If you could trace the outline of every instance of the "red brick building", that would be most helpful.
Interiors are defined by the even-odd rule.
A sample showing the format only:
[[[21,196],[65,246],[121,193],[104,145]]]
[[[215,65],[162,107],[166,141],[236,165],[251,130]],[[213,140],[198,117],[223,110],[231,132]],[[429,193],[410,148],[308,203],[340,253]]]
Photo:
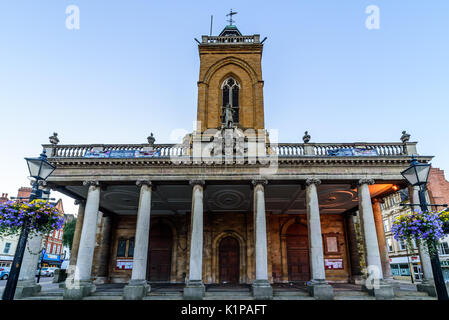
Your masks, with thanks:
[[[43,248],[45,248],[46,254],[48,259],[44,259],[44,266],[60,266],[63,259],[63,245],[62,241],[63,237],[63,229],[58,230],[54,230],[47,236],[43,238]],[[64,212],[62,201],[63,200],[59,199],[56,204],[56,208],[61,212]]]
[[[444,170],[437,168],[431,168],[429,175],[428,184],[428,191],[431,203],[438,204],[449,204],[449,183],[446,179],[444,174]],[[437,208],[441,210],[441,207]]]

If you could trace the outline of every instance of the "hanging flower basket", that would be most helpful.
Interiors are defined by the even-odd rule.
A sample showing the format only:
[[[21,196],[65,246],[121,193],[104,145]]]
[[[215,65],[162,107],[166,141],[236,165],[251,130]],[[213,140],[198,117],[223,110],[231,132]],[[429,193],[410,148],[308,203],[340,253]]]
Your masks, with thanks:
[[[441,211],[439,215],[440,218],[443,223],[443,228],[442,226],[443,232],[444,234],[448,235],[449,233],[449,211]]]
[[[32,200],[34,201],[21,203],[19,202],[8,201],[0,205],[0,236],[19,234],[26,220],[28,222],[30,233],[43,233],[45,234],[53,230],[58,230],[62,228],[64,224],[64,217],[62,212],[59,212],[55,206],[49,202],[44,200]]]
[[[404,240],[409,248],[413,248],[412,241],[413,239],[418,246],[421,242],[428,250],[430,247],[430,254],[434,254],[434,244],[441,238],[445,236],[443,229],[443,223],[439,212],[430,211],[426,212],[416,211],[412,211],[401,215],[394,220],[392,227],[392,232],[396,240]]]

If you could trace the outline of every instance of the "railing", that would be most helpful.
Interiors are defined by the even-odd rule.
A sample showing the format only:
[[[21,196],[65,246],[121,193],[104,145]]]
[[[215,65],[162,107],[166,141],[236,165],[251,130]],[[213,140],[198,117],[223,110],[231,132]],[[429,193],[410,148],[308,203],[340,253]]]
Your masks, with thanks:
[[[275,155],[279,157],[304,156],[304,149],[303,144],[275,144],[267,147],[268,151],[269,154],[274,156]]]
[[[417,155],[416,148],[416,142],[405,143],[288,143],[270,144],[266,145],[266,154],[272,156],[276,156],[280,158],[285,158],[311,156],[327,157],[346,156],[375,156],[382,157],[412,155],[413,154]],[[147,144],[124,144],[120,145],[114,144],[71,145],[55,145],[47,144],[42,146],[46,149],[48,158],[85,158],[87,152],[96,151],[102,152],[123,150],[130,151],[134,150],[143,152],[148,151],[158,151],[157,158],[168,158],[172,156],[187,156],[192,154],[192,146],[179,145],[173,144],[154,144],[152,148]]]
[[[202,39],[202,43],[205,44],[226,44],[241,43],[245,44],[246,43],[260,43],[260,36],[258,35],[247,35],[243,36],[203,36]]]

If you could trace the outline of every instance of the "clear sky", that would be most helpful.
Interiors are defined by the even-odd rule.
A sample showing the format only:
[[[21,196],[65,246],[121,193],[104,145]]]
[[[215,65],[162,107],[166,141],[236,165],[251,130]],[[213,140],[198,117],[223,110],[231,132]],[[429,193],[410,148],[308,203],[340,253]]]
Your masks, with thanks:
[[[449,0],[361,0],[341,1],[329,0],[299,1],[159,1],[137,0],[120,1],[90,0],[2,0],[0,4],[0,110],[1,124],[0,191],[15,196],[20,186],[29,186],[24,156],[38,156],[42,145],[55,130],[63,144],[102,143],[145,143],[150,132],[154,133],[157,143],[173,143],[171,132],[177,129],[191,130],[196,111],[199,60],[196,39],[210,32],[210,14],[214,16],[213,34],[218,34],[227,23],[225,16],[231,8],[239,13],[235,16],[236,24],[243,34],[258,34],[269,39],[264,43],[263,61],[265,124],[268,129],[279,129],[279,142],[302,142],[303,131],[308,130],[314,142],[398,142],[403,129],[410,133],[412,141],[418,141],[418,153],[435,156],[432,164],[449,172],[449,131],[447,127],[449,94]],[[66,7],[76,4],[80,10],[80,30],[66,29]],[[369,15],[365,11],[368,5],[376,5],[380,10],[380,29],[366,29],[365,21]],[[66,212],[75,211],[73,201],[63,198]]]

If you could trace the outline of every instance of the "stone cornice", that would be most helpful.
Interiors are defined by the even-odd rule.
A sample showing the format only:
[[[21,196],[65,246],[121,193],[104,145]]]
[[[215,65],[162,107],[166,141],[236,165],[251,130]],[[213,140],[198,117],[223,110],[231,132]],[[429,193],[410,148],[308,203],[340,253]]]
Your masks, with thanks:
[[[95,158],[62,158],[49,158],[50,162],[58,167],[83,167],[102,166],[106,167],[151,166],[161,166],[188,167],[210,166],[211,167],[227,167],[231,164],[219,163],[191,162],[183,163],[175,163],[168,158],[123,159]],[[333,165],[337,164],[342,165],[362,164],[367,165],[408,165],[411,159],[406,156],[384,157],[349,157],[307,156],[300,157],[282,158],[277,159],[277,164],[284,166],[299,164],[312,165]],[[257,166],[261,167],[268,166],[258,163],[250,164],[247,159],[241,163],[234,163],[233,166]],[[432,156],[419,156],[417,161],[424,162],[432,161]]]

